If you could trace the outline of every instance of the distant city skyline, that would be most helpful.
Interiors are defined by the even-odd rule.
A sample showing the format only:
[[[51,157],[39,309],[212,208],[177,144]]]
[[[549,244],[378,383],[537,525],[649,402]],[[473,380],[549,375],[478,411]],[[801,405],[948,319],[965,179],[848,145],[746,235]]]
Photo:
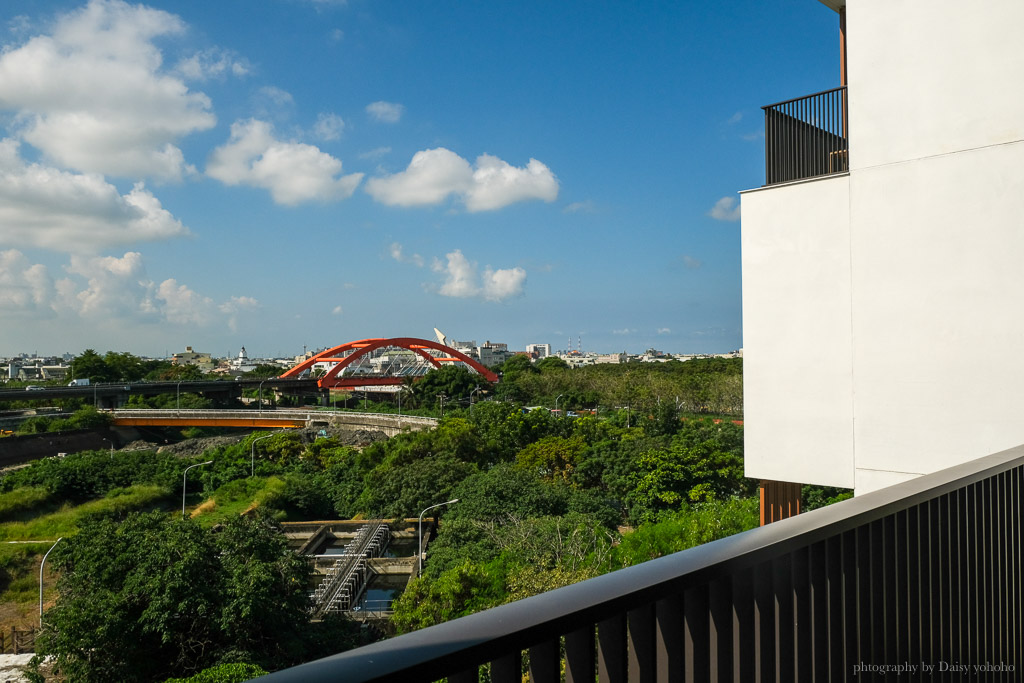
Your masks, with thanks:
[[[723,353],[742,347],[738,191],[764,183],[762,105],[837,85],[838,29],[834,12],[814,0],[650,4],[524,3],[372,3],[367,0],[220,0],[215,3],[156,0],[142,4],[117,0],[6,0],[0,17],[0,357],[32,350],[48,356],[94,348],[157,357],[191,346],[219,353],[243,346],[262,358],[368,337],[428,336],[435,325],[455,339],[487,336],[519,350],[534,342],[562,349],[570,337],[597,352]],[[764,35],[773,35],[780,48],[765,50]]]

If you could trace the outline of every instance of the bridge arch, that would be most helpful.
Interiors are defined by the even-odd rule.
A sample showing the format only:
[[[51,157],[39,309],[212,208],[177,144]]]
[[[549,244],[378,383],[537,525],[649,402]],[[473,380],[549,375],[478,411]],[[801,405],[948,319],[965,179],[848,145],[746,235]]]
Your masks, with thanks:
[[[402,377],[377,377],[355,380],[341,376],[344,370],[366,356],[380,349],[390,347],[406,349],[417,354],[436,368],[440,368],[447,364],[461,362],[491,382],[498,382],[498,376],[474,359],[457,350],[434,341],[416,338],[402,337],[398,338],[374,338],[352,341],[325,350],[297,364],[280,376],[282,378],[297,377],[318,363],[336,363],[318,381],[320,388],[328,388],[345,386],[379,384],[400,384]]]

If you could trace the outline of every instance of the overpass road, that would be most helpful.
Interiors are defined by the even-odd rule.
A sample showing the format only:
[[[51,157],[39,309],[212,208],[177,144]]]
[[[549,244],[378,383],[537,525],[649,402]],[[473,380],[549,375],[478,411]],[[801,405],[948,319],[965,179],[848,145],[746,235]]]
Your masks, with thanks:
[[[165,410],[146,409],[142,410],[113,410],[114,426],[214,426],[262,428],[335,426],[383,432],[390,436],[406,431],[416,431],[436,427],[437,418],[403,415],[323,410],[213,410]]]

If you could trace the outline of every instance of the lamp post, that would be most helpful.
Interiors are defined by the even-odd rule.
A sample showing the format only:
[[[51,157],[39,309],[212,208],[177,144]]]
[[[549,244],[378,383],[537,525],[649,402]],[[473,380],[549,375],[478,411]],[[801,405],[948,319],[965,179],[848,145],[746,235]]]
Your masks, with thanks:
[[[556,397],[555,406],[555,411],[557,415],[558,413],[558,402],[563,396],[564,398],[564,394],[561,394]]]
[[[176,410],[180,411],[180,386],[183,381],[178,381],[176,387]]]
[[[258,401],[259,413],[262,414],[262,384],[266,381],[264,380],[259,383],[258,397]]]
[[[47,557],[62,539],[62,537],[59,537],[45,554],[41,562],[40,570],[39,589],[39,606],[40,628],[42,627],[43,609],[43,573]]]
[[[470,402],[471,414],[473,413],[474,405],[473,400],[473,396],[476,392],[480,390],[480,386],[476,386],[470,393]]]
[[[213,461],[207,461],[205,462],[196,464],[186,467],[183,473],[183,489],[182,508],[182,512],[183,520],[185,517],[186,486],[187,481],[186,479],[188,470],[192,468],[205,465],[212,464]]]
[[[420,513],[418,523],[419,550],[418,553],[418,576],[422,573],[423,555],[423,550],[422,545],[423,541],[422,530],[422,523],[424,514],[431,509],[459,502],[459,499],[453,499],[448,501],[430,506],[426,508]]]
[[[267,435],[258,437],[254,439],[251,445],[251,477],[255,476],[254,475],[254,462],[255,442],[272,437],[275,434],[269,434]]]
[[[113,445],[112,440],[105,438],[101,438],[101,440],[110,444],[110,459],[114,458],[113,457],[114,449]]]

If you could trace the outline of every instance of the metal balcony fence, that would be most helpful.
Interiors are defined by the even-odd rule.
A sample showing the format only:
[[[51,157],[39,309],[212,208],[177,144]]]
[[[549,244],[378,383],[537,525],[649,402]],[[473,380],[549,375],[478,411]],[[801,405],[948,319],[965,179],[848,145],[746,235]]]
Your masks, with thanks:
[[[1022,446],[721,540],[480,613],[279,672],[260,678],[271,683],[334,681],[431,681],[446,677],[450,683],[478,682],[479,666],[489,663],[490,681],[520,683],[524,672],[538,682],[699,681],[1018,681],[1024,679],[1024,636],[1022,628],[1022,530],[1024,450]]]
[[[762,107],[765,113],[765,129],[766,185],[848,171],[848,162],[847,103],[846,86]]]

